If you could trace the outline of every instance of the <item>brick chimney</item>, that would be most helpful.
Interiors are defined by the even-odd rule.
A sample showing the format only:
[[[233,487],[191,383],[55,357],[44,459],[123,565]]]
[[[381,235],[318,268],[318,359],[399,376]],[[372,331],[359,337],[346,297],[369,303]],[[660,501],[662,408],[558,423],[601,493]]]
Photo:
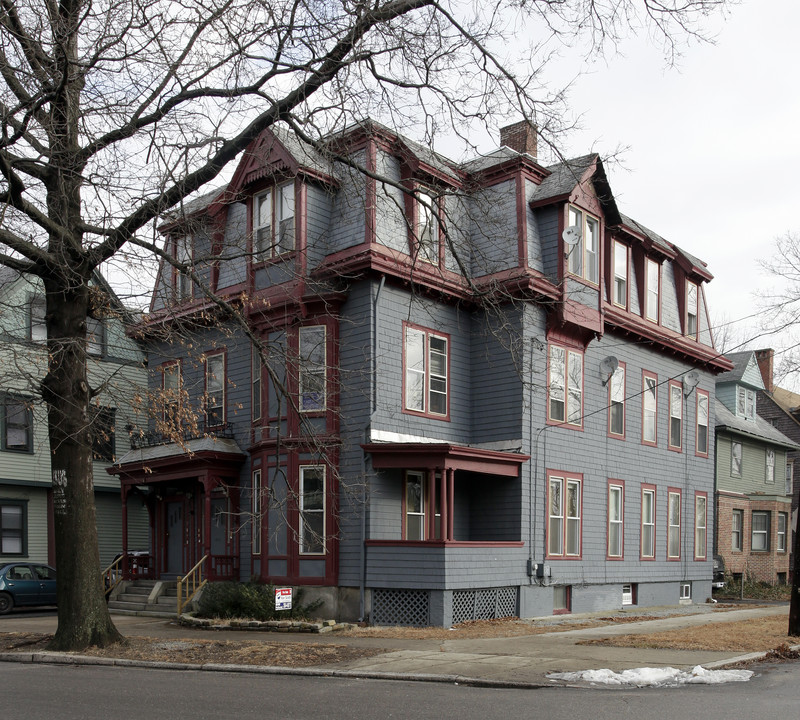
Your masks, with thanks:
[[[763,349],[754,351],[757,360],[764,384],[767,392],[772,393],[774,389],[773,382],[773,371],[774,349]]]
[[[513,124],[500,129],[500,140],[501,146],[505,146],[520,153],[526,153],[537,158],[537,135],[536,126],[525,120]]]

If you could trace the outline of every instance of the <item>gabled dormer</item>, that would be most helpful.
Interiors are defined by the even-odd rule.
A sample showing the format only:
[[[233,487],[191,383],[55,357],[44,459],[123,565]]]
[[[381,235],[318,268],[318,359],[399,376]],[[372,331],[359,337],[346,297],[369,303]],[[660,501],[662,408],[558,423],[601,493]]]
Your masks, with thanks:
[[[757,391],[765,389],[757,360],[753,351],[744,351],[737,353],[732,353],[726,356],[735,364],[733,370],[720,375],[716,382],[716,397],[729,411],[742,420],[755,424],[757,416],[756,407]]]

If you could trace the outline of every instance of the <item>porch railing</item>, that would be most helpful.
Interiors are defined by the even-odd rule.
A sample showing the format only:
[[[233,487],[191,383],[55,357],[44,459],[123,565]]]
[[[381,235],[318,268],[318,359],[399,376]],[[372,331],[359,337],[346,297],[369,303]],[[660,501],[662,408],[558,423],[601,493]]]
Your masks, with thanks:
[[[182,578],[179,578],[177,582],[177,615],[180,616],[184,607],[189,603],[194,596],[207,582],[207,578],[203,578],[203,565],[210,556],[206,555]]]
[[[230,580],[234,580],[238,579],[238,568],[239,566],[238,557],[234,555],[210,555],[210,567],[208,573],[209,581]]]
[[[123,557],[119,555],[108,567],[101,571],[101,576],[104,586],[105,596],[109,597],[116,586],[123,580],[122,573],[122,561]]]
[[[101,576],[103,580],[106,596],[108,597],[116,586],[124,580],[139,578],[152,578],[151,555],[138,552],[136,553],[129,553],[127,557],[127,576],[123,572],[123,565],[124,555],[120,554],[114,560],[108,567],[101,571]]]

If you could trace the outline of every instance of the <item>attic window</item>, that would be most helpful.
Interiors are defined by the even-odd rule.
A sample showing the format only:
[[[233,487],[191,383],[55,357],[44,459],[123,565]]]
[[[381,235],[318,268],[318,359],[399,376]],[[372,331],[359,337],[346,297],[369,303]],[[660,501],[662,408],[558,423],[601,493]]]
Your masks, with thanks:
[[[568,258],[568,268],[569,272],[597,285],[599,265],[598,261],[599,245],[599,220],[585,213],[574,206],[570,206],[568,213],[568,226],[577,228],[579,240],[569,251]]]
[[[295,193],[294,182],[292,181],[266,190],[253,197],[253,248],[258,261],[266,260],[281,254],[293,251],[295,247]]]
[[[737,394],[736,415],[743,417],[749,420],[755,420],[756,408],[756,394],[754,390],[741,387],[737,387]]]
[[[687,287],[687,306],[686,329],[686,335],[695,338],[697,337],[698,327],[698,287],[696,283],[688,282]]]

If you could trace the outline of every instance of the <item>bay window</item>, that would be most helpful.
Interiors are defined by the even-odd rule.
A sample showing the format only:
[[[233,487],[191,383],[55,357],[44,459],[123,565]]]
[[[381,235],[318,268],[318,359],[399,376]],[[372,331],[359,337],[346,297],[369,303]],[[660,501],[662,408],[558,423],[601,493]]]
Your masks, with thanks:
[[[301,466],[299,479],[300,547],[301,554],[323,554],[325,550],[325,499],[326,485],[325,468],[321,466]]]
[[[320,411],[326,409],[326,377],[327,373],[326,354],[326,328],[322,326],[308,326],[299,328],[299,365],[298,374],[299,396],[299,408],[301,412],[307,412]]]
[[[592,283],[597,284],[599,280],[599,264],[598,260],[600,239],[600,225],[597,219],[573,206],[570,206],[568,212],[568,225],[577,229],[579,239],[577,243],[569,249],[568,258],[568,272],[583,278]]]

